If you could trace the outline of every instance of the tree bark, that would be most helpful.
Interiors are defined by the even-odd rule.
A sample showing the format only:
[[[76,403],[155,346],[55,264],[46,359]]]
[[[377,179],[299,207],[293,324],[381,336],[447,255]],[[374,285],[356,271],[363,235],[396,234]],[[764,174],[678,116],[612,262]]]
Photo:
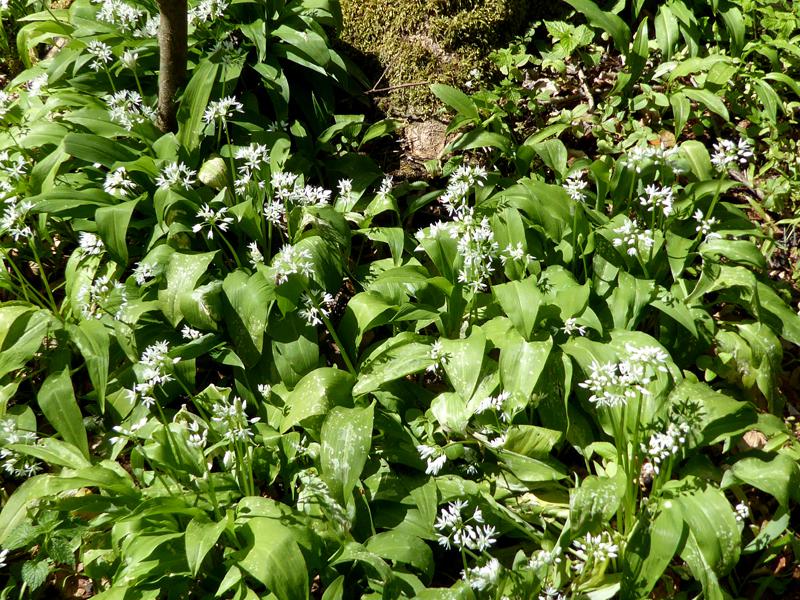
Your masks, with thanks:
[[[158,116],[157,125],[162,132],[175,131],[177,127],[176,111],[177,113],[176,95],[179,87],[183,84],[186,72],[188,45],[188,11],[187,0],[158,0],[160,15],[159,44],[160,62],[158,82]]]

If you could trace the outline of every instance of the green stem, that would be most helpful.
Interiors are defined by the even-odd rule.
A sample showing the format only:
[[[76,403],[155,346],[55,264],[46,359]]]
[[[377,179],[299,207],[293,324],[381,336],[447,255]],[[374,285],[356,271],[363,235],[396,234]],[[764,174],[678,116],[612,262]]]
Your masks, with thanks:
[[[229,131],[226,119],[223,119],[223,125],[226,139],[228,147],[230,171],[229,170],[230,188],[231,192],[235,199],[235,166],[233,154],[233,149],[229,133]]]
[[[55,300],[38,253],[36,249],[36,245],[33,241],[29,239],[29,245],[33,253],[38,269],[38,273],[43,284],[51,305],[53,313],[60,316],[60,312],[57,304]]]
[[[212,225],[217,231],[220,237],[228,249],[232,256],[238,268],[243,268],[240,261],[238,255],[232,246],[225,237],[224,233],[217,227]]]
[[[329,318],[320,311],[320,314],[324,323],[335,343],[348,370],[354,377],[357,376],[357,372],[347,353],[346,349],[340,340]],[[312,297],[312,302],[316,303]]]

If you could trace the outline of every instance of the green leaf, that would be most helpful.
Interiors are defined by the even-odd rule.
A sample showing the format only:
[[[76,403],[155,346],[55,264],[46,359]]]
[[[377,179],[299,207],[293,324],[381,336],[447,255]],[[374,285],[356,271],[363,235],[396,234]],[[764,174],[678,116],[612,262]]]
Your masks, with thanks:
[[[430,343],[421,343],[421,337],[408,333],[403,333],[389,339],[371,353],[362,363],[359,370],[358,381],[353,389],[353,396],[359,396],[376,390],[387,383],[427,369],[433,362],[430,355],[431,349]]]
[[[711,180],[712,166],[707,148],[701,142],[694,140],[690,140],[682,143],[680,147],[682,152],[689,162],[690,166],[692,172],[699,181]]]
[[[444,354],[447,358],[444,363],[445,371],[451,384],[464,401],[471,399],[482,372],[482,366],[486,349],[486,337],[481,328],[476,326],[468,338],[455,340],[442,339],[441,343]]]
[[[476,128],[461,136],[448,147],[451,151],[459,150],[460,151],[478,148],[496,148],[500,150],[505,154],[510,154],[512,151],[512,140],[506,136],[495,132],[487,131],[481,128]]]
[[[467,403],[461,395],[451,392],[447,392],[438,395],[431,401],[430,412],[438,423],[447,430],[463,434],[466,430],[470,418],[472,414],[467,407]]]
[[[72,444],[52,437],[40,439],[36,445],[26,444],[11,444],[7,447],[13,451],[35,457],[45,462],[49,465],[58,465],[73,469],[79,469],[91,466],[91,464],[80,450]]]
[[[71,339],[80,352],[85,362],[90,379],[97,395],[98,404],[102,413],[104,411],[106,390],[108,378],[110,337],[106,327],[97,319],[80,320],[77,326],[68,326],[68,331]]]
[[[499,360],[500,375],[504,391],[519,394],[525,399],[529,399],[540,378],[545,366],[553,345],[552,337],[545,341],[527,342],[520,337],[502,347]]]
[[[223,291],[233,311],[225,311],[225,320],[228,326],[228,330],[239,355],[247,365],[255,364],[260,358],[263,348],[263,341],[271,301],[275,299],[274,288],[259,271],[251,275],[242,270],[237,270],[228,274],[223,282]]]
[[[522,280],[517,280],[502,284],[492,286],[492,292],[506,314],[512,322],[517,331],[527,340],[530,336],[536,323],[539,308],[543,301],[542,294],[538,288],[535,276]]]
[[[672,56],[672,51],[678,42],[680,34],[678,22],[667,4],[661,5],[655,18],[656,40],[659,48],[665,60],[670,60]]]
[[[397,121],[390,119],[383,119],[371,125],[364,134],[359,144],[359,148],[360,148],[371,140],[383,137],[393,132],[397,129]]]
[[[367,291],[358,293],[349,300],[340,324],[340,335],[350,355],[355,356],[364,334],[371,329],[389,322],[396,307],[388,302],[381,294]]]
[[[428,577],[432,577],[434,568],[433,554],[429,546],[418,537],[410,534],[396,531],[385,531],[372,536],[366,542],[366,549],[382,558],[409,565],[415,568]]]
[[[724,473],[721,486],[727,488],[736,484],[747,484],[773,496],[783,506],[788,508],[790,499],[798,499],[798,485],[800,485],[800,468],[795,460],[784,454],[777,454],[771,457],[763,456],[747,456],[738,460]]]
[[[186,527],[185,538],[185,545],[187,562],[192,575],[196,577],[198,574],[204,559],[207,554],[214,546],[227,525],[227,520],[224,519],[219,522],[210,521],[206,516],[201,517],[195,517],[190,521]]]
[[[52,373],[42,383],[37,396],[37,401],[42,412],[49,422],[65,441],[72,444],[79,449],[88,460],[89,455],[88,442],[81,412],[75,397],[68,367],[60,371]]]
[[[546,458],[550,456],[551,452],[563,435],[562,432],[537,426],[529,425],[510,425],[507,430],[505,443],[503,447],[512,452],[533,458]]]
[[[618,16],[609,11],[600,9],[597,4],[589,0],[565,0],[565,2],[571,6],[578,12],[584,15],[589,23],[594,27],[600,28],[611,36],[617,49],[623,54],[627,55],[629,50],[629,45],[631,41],[631,31],[624,21]]]
[[[343,406],[352,405],[352,392],[354,381],[353,377],[347,372],[332,368],[318,368],[306,375],[290,393],[286,401],[288,412],[281,422],[281,433],[296,425],[313,426],[313,421],[328,412],[332,406]]]
[[[589,475],[581,482],[580,486],[570,491],[570,522],[571,532],[574,537],[581,536],[590,531],[594,531],[604,527],[616,513],[623,497],[625,486],[624,480]]]
[[[693,406],[698,418],[698,426],[702,435],[701,446],[712,445],[744,432],[758,420],[754,407],[749,403],[740,401],[715,391],[705,384],[683,381],[671,392],[668,400],[671,405],[678,406],[688,404]]]
[[[669,98],[673,113],[674,131],[676,138],[680,136],[691,113],[691,104],[686,95],[679,91],[670,95]]]
[[[53,326],[52,318],[49,312],[44,310],[31,310],[30,306],[18,305],[6,305],[0,307],[0,378],[15,370],[22,368],[34,355],[39,349],[44,338]]]
[[[345,408],[337,405],[328,413],[321,430],[321,443],[320,458],[323,477],[326,481],[333,495],[342,505],[346,505],[351,494],[360,477],[369,455],[372,439],[374,403],[364,408]]]
[[[307,565],[291,530],[274,519],[263,517],[255,517],[248,520],[242,531],[249,543],[249,548],[243,558],[239,560],[239,566],[250,575],[263,584],[280,600],[307,600],[309,596],[309,587]]]
[[[744,48],[746,29],[743,16],[740,10],[735,6],[731,6],[726,10],[720,11],[731,39],[731,56],[739,56]]]
[[[623,572],[620,600],[637,600],[648,597],[651,591],[683,544],[686,529],[679,510],[675,509],[670,502],[660,502],[655,509],[655,516],[651,518],[650,511],[645,511],[637,522],[625,550],[623,561]]]
[[[38,561],[28,560],[23,563],[21,570],[21,576],[23,581],[32,591],[37,589],[45,583],[50,571],[49,562],[46,558]]]
[[[111,169],[117,162],[128,162],[133,160],[137,157],[133,150],[116,140],[104,138],[97,135],[80,133],[70,133],[63,139],[63,147],[66,152],[74,157],[92,164],[98,163]]]
[[[477,108],[474,102],[465,94],[461,91],[451,86],[440,84],[432,84],[430,87],[431,92],[445,104],[456,111],[460,115],[475,121],[479,120],[479,116]]]
[[[698,89],[684,88],[683,92],[685,96],[705,106],[707,109],[723,118],[726,122],[730,122],[730,116],[726,107],[722,99],[706,89]]]
[[[191,152],[198,146],[201,132],[204,126],[203,116],[208,104],[218,70],[219,65],[203,58],[192,72],[192,76],[183,94],[177,116],[179,124],[178,139],[181,145]]]
[[[533,148],[545,164],[549,168],[560,177],[564,177],[567,167],[567,160],[568,156],[566,147],[559,139],[551,139],[534,145]]]
[[[138,201],[134,199],[117,205],[98,208],[94,214],[98,232],[111,256],[122,266],[128,265],[128,248],[127,231],[134,210]]]
[[[172,326],[176,327],[183,317],[183,312],[181,308],[181,300],[185,297],[190,297],[200,277],[204,274],[216,253],[213,252],[194,254],[176,252],[171,255],[165,273],[167,284],[166,289],[159,289],[158,298],[160,308]]]

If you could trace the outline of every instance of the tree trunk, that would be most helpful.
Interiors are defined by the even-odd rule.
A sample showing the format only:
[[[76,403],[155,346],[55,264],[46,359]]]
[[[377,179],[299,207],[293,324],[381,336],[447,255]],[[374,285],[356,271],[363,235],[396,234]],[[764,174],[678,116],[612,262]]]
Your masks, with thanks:
[[[176,110],[177,112],[176,95],[179,87],[183,84],[186,72],[188,41],[188,13],[187,0],[158,0],[160,15],[159,46],[160,62],[158,84],[158,118],[157,125],[162,132],[175,131],[177,127]]]

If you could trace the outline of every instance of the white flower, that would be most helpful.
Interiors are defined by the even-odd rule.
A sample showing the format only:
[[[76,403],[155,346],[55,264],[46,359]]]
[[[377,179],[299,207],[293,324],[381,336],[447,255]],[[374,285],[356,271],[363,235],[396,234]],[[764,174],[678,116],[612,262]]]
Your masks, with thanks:
[[[77,293],[78,304],[81,315],[87,319],[100,319],[105,314],[109,314],[119,321],[127,305],[127,295],[124,285],[117,281],[112,281],[109,275],[105,275],[95,278],[90,284],[81,286]]]
[[[601,564],[618,557],[619,551],[618,545],[612,542],[611,536],[608,532],[604,532],[595,536],[588,534],[580,540],[575,540],[572,544],[574,553],[577,559],[572,565],[574,570],[579,573],[583,572],[587,564]]]
[[[750,517],[750,510],[748,505],[744,502],[739,502],[735,507],[735,517],[738,522],[743,522]]]
[[[121,58],[121,62],[124,67],[131,70],[136,70],[137,65],[138,61],[138,54],[136,51],[126,50],[123,54]]]
[[[30,80],[26,83],[26,87],[30,96],[39,96],[44,88],[48,82],[48,73],[43,73]]]
[[[187,340],[194,340],[199,339],[203,335],[202,332],[192,328],[188,325],[184,325],[181,331],[182,337]]]
[[[427,372],[437,373],[442,366],[447,362],[448,354],[443,349],[443,345],[441,340],[437,340],[432,344],[429,355],[433,362],[434,363],[426,368]]]
[[[244,162],[239,168],[239,172],[243,175],[259,171],[262,167],[267,165],[270,161],[269,151],[266,145],[252,143],[248,146],[237,149],[235,156],[236,159]]]
[[[671,188],[662,187],[660,188],[653,183],[645,188],[645,195],[639,198],[640,205],[647,208],[648,212],[653,212],[656,208],[660,209],[664,216],[667,217],[672,213],[674,200],[673,196],[673,192]]]
[[[232,96],[228,96],[216,101],[210,102],[203,116],[203,120],[207,125],[213,121],[219,120],[224,123],[229,118],[233,116],[234,112],[243,112],[243,105]]]
[[[613,230],[616,235],[612,241],[613,247],[621,247],[628,255],[633,256],[642,255],[642,246],[646,251],[653,247],[654,240],[651,229],[643,230],[639,228],[638,224],[625,216],[623,225]]]
[[[297,312],[309,325],[314,326],[321,325],[323,322],[322,318],[329,318],[331,308],[335,305],[335,300],[332,295],[326,292],[320,297],[316,294],[303,292],[300,299],[304,307]]]
[[[11,197],[6,199],[4,212],[0,220],[0,231],[9,233],[15,242],[21,239],[30,239],[33,235],[33,231],[26,223],[27,216],[33,207],[33,203],[26,200],[19,203],[17,197]]]
[[[441,471],[447,460],[447,458],[443,450],[437,446],[430,446],[421,444],[416,446],[417,451],[419,454],[421,459],[427,461],[426,474],[436,475]]]
[[[254,434],[250,425],[261,421],[258,417],[249,418],[246,413],[247,404],[244,400],[234,397],[232,401],[224,400],[213,405],[211,421],[216,424],[215,429],[221,434],[224,439],[230,442],[245,442],[249,441],[253,438]]]
[[[142,376],[145,384],[151,387],[158,385],[162,385],[172,380],[171,372],[172,366],[181,360],[178,358],[173,358],[169,357],[169,346],[167,341],[159,341],[145,348],[140,358],[140,363],[144,368],[142,372]]]
[[[705,219],[701,210],[697,209],[693,215],[693,217],[698,223],[695,231],[699,234],[704,237],[706,241],[713,239],[717,239],[722,238],[720,234],[713,231],[714,226],[720,222],[716,218],[712,217]]]
[[[313,273],[313,265],[311,262],[311,252],[307,249],[299,249],[291,245],[284,245],[278,253],[274,257],[272,266],[275,270],[275,280],[277,284],[285,283],[290,275],[297,274],[308,277]]]
[[[641,450],[652,466],[653,473],[657,474],[660,472],[661,464],[667,461],[679,452],[681,448],[686,442],[691,429],[688,423],[670,421],[663,432],[654,432],[651,436],[647,444],[641,443]]]
[[[133,271],[133,275],[136,282],[139,286],[143,286],[147,281],[155,277],[159,271],[158,265],[142,262],[138,262]]]
[[[269,384],[258,384],[257,387],[258,392],[265,398],[269,398],[272,392],[272,386]]]
[[[130,132],[135,124],[146,122],[148,120],[155,121],[157,116],[156,110],[152,107],[145,105],[141,96],[138,92],[129,90],[120,90],[114,94],[106,95],[103,98],[107,106],[111,120],[121,125]]]
[[[279,227],[283,227],[284,223],[286,209],[284,203],[275,199],[274,201],[266,202],[264,206],[264,217],[267,222]]]
[[[337,184],[338,192],[339,196],[343,197],[348,198],[352,192],[352,179],[340,179]]]
[[[635,169],[636,173],[641,173],[643,167],[648,161],[657,166],[668,166],[676,174],[682,172],[675,159],[679,151],[678,147],[674,147],[666,149],[660,146],[649,146],[635,146],[629,149],[626,156],[623,161],[626,167]]]
[[[136,35],[136,29],[141,27],[140,22],[148,16],[142,9],[131,5],[121,0],[91,0],[102,5],[96,16],[99,21],[105,22],[117,26],[123,33],[133,33],[135,37],[141,37]]]
[[[498,560],[494,558],[490,558],[486,563],[481,566],[476,567],[465,570],[462,570],[462,579],[467,582],[472,589],[480,591],[488,590],[495,586],[499,577],[502,567]]]
[[[86,50],[94,59],[90,65],[91,70],[97,71],[102,68],[111,61],[113,57],[111,47],[101,41],[93,40],[88,43]]]
[[[577,324],[577,318],[571,317],[566,320],[562,329],[561,330],[567,335],[572,335],[577,332],[581,336],[586,336],[586,327]]]
[[[115,171],[111,172],[106,175],[103,187],[106,193],[122,197],[127,197],[130,191],[135,188],[134,182],[128,178],[128,174],[125,167],[118,167]]]
[[[2,461],[2,470],[12,477],[25,478],[31,477],[41,470],[41,466],[36,459],[31,457],[24,453],[13,450],[5,446],[12,445],[36,445],[38,438],[36,431],[20,430],[15,421],[9,418],[0,420],[0,461]],[[9,552],[5,550],[0,553],[0,562],[5,562]]]
[[[494,526],[484,524],[482,514],[479,508],[474,509],[472,517],[465,518],[462,512],[468,505],[463,501],[450,502],[450,503],[442,509],[434,525],[437,532],[437,540],[440,545],[449,549],[454,544],[460,551],[465,548],[482,552],[488,549],[496,543],[496,530]]]
[[[583,172],[578,172],[570,175],[566,180],[562,186],[573,200],[580,202],[585,200],[585,195],[584,191],[588,186],[588,182],[583,180]]]
[[[165,165],[162,169],[161,173],[156,180],[156,185],[160,188],[169,188],[173,186],[180,186],[187,190],[190,189],[195,182],[196,171],[188,168],[188,166],[181,162],[172,162]]]
[[[392,189],[393,181],[393,176],[385,176],[382,181],[378,190],[377,195],[384,197],[390,194]]]
[[[225,233],[234,220],[233,217],[227,216],[228,208],[222,205],[216,212],[208,203],[204,203],[198,212],[197,217],[204,220],[200,223],[196,224],[192,227],[192,231],[196,233],[200,232],[203,228],[208,227],[207,239],[213,239],[215,227]]]
[[[718,171],[725,172],[733,166],[738,166],[744,169],[754,155],[752,147],[747,140],[740,138],[738,142],[734,142],[730,140],[723,139],[713,145],[714,152],[711,158],[711,162]]]
[[[654,346],[638,347],[626,343],[627,358],[616,363],[599,363],[593,360],[589,368],[589,377],[578,385],[593,392],[588,401],[600,407],[607,407],[612,408],[625,405],[631,399],[639,395],[649,395],[650,393],[646,386],[652,382],[656,371],[669,372],[665,365],[670,356],[660,348]]]
[[[248,245],[248,253],[250,262],[254,269],[255,269],[258,264],[264,264],[264,257],[259,248],[257,242],[250,242]]]
[[[228,0],[201,0],[197,4],[189,9],[189,18],[191,23],[195,25],[199,23],[203,23],[220,19],[224,16],[227,9],[230,3]]]
[[[5,549],[1,551],[0,552],[0,569],[1,569],[7,566],[7,562],[9,553],[9,549]],[[4,7],[0,5],[0,8],[7,8],[7,0],[5,0],[6,2],[6,6]]]
[[[79,247],[86,255],[100,255],[104,250],[104,244],[101,238],[90,232],[81,232],[79,238]]]

